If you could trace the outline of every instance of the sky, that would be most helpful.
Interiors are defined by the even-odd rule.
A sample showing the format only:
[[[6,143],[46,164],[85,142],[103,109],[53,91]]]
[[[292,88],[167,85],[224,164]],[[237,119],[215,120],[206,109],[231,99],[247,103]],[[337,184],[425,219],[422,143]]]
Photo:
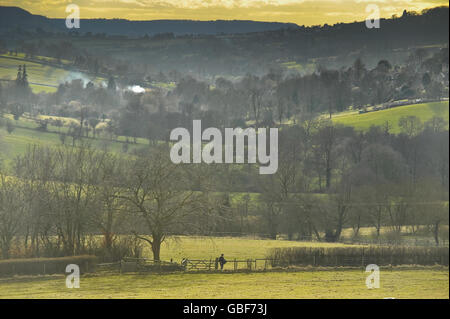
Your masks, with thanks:
[[[390,17],[394,14],[401,15],[404,9],[417,11],[441,5],[448,5],[448,1],[436,0],[0,0],[0,6],[18,6],[32,13],[46,16],[52,18],[65,18],[68,14],[66,10],[67,5],[72,3],[79,6],[81,19],[96,18],[120,18],[132,20],[177,19],[206,20],[245,20],[290,22],[305,26],[324,24],[334,24],[340,22],[364,21],[369,15],[366,11],[366,7],[370,4],[375,4],[379,7],[381,17]]]

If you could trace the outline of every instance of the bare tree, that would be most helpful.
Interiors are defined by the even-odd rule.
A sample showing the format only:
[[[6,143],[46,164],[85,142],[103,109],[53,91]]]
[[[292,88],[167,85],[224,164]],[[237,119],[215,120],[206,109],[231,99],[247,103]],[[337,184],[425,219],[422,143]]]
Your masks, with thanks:
[[[183,224],[186,218],[196,210],[196,205],[199,200],[199,194],[190,189],[183,173],[182,166],[173,164],[167,157],[167,150],[159,150],[144,157],[139,157],[131,161],[125,173],[124,179],[126,191],[119,197],[127,203],[127,210],[140,220],[142,221],[144,230],[149,233],[150,237],[141,235],[134,231],[136,237],[149,243],[153,253],[154,260],[160,261],[161,244],[163,243],[170,231]]]
[[[319,175],[324,171],[325,175],[326,189],[330,189],[331,185],[332,171],[335,164],[336,158],[336,146],[338,141],[338,137],[337,128],[329,121],[325,121],[321,126],[318,131],[314,136],[315,139],[313,148],[314,160],[316,162],[317,168]]]
[[[0,249],[1,247],[2,258],[7,259],[10,257],[10,252],[12,241],[19,231],[23,220],[25,207],[23,204],[23,194],[20,182],[15,179],[8,178],[4,175],[0,173]]]
[[[95,186],[98,182],[99,170],[105,153],[99,153],[93,149],[88,145],[81,145],[78,147],[60,147],[55,150],[55,159],[56,163],[54,179],[48,186],[52,196],[50,210],[51,215],[54,221],[57,234],[62,242],[66,254],[71,255],[82,253],[85,247],[85,234],[87,230],[89,218],[88,217],[94,206],[95,200]]]
[[[90,218],[94,228],[100,230],[104,239],[104,248],[110,253],[115,240],[120,229],[124,230],[126,221],[125,214],[123,214],[123,201],[119,198],[123,191],[121,182],[123,171],[123,159],[110,153],[104,152],[102,155],[102,159],[99,163],[98,178],[95,184],[92,185],[92,191],[95,197],[94,208]]]

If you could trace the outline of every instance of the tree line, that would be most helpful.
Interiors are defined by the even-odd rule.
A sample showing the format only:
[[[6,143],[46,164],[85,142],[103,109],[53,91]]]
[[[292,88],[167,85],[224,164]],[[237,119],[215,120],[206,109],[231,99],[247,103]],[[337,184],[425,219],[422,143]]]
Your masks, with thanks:
[[[56,147],[30,146],[25,153],[15,159],[11,170],[3,170],[0,180],[0,243],[4,259],[12,255],[41,256],[77,255],[88,252],[110,257],[135,252],[143,242],[148,243],[156,260],[160,258],[161,244],[171,235],[232,233],[245,234],[260,233],[274,239],[283,233],[293,240],[315,240],[333,242],[341,240],[343,230],[351,228],[356,239],[362,227],[373,227],[377,238],[381,237],[383,228],[388,229],[392,237],[399,238],[408,226],[410,233],[432,235],[438,245],[442,237],[443,225],[448,225],[449,134],[446,122],[436,116],[424,124],[417,117],[407,117],[400,120],[401,134],[391,134],[388,127],[372,127],[368,132],[358,132],[352,128],[333,125],[329,120],[312,118],[280,131],[278,173],[269,176],[259,175],[257,166],[249,164],[222,165],[218,164],[174,165],[169,158],[169,144],[161,143],[131,154],[113,153],[92,148],[89,144],[63,145]]]

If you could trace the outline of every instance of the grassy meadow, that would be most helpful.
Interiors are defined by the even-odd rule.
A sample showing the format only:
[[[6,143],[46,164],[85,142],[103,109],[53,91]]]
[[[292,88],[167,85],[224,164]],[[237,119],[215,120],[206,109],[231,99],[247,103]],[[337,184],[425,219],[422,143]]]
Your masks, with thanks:
[[[16,79],[18,67],[20,65],[26,65],[28,75],[28,79],[31,88],[34,93],[44,92],[49,93],[56,92],[58,85],[67,81],[81,77],[88,78],[95,83],[101,83],[105,80],[98,77],[94,77],[78,72],[73,73],[65,67],[69,67],[69,61],[61,61],[62,65],[59,67],[54,66],[56,63],[55,59],[47,57],[36,57],[31,60],[25,57],[24,53],[18,53],[18,56],[6,54],[0,55],[0,79],[12,80]]]
[[[435,102],[401,106],[389,109],[366,113],[364,114],[358,114],[358,112],[342,112],[344,113],[334,115],[332,119],[334,123],[353,127],[357,130],[367,130],[372,126],[383,126],[387,121],[391,124],[391,133],[400,133],[400,128],[397,123],[401,117],[408,116],[416,116],[424,122],[436,116],[446,119],[448,128],[449,108],[449,101],[442,101],[440,102]]]
[[[227,260],[238,259],[236,260],[259,259],[267,258],[273,248],[309,247],[313,248],[320,247],[326,248],[339,247],[355,247],[360,245],[348,243],[334,243],[307,241],[292,241],[280,239],[276,240],[268,239],[259,239],[255,237],[224,237],[202,236],[169,236],[162,245],[161,250],[161,259],[165,261],[172,260],[179,263],[183,258],[208,260],[217,258],[223,253]],[[361,240],[371,238],[374,228],[370,227],[364,227],[361,232]],[[143,255],[148,258],[152,258],[151,250],[148,244],[143,244]],[[343,230],[343,239],[351,238],[351,229],[347,228]],[[385,226],[381,232],[383,237],[388,230]],[[432,247],[434,244],[432,238],[428,238]],[[406,227],[402,232],[407,233]],[[408,236],[404,235],[406,237],[405,241],[408,241]]]
[[[180,262],[182,258],[197,259],[213,259],[217,257],[222,253],[230,260],[235,258],[241,260],[261,258],[267,257],[269,250],[273,248],[292,247],[344,247],[344,244],[336,243],[303,242],[283,240],[257,239],[241,237],[219,237],[187,236],[178,236],[176,237],[169,237],[163,244],[161,250],[161,259],[166,261],[172,259],[176,262]],[[151,257],[151,251],[147,245],[144,251],[145,256]]]
[[[23,155],[29,145],[39,145],[54,146],[61,145],[59,133],[67,133],[68,129],[67,125],[73,122],[80,123],[72,118],[51,117],[45,116],[39,116],[40,119],[59,119],[63,122],[65,126],[61,128],[49,125],[46,132],[37,130],[38,124],[34,121],[28,118],[21,117],[18,121],[13,120],[12,115],[6,114],[3,118],[11,120],[15,128],[11,134],[7,133],[5,128],[0,128],[1,146],[0,159],[3,159],[7,164],[11,161],[18,155]],[[106,148],[111,151],[116,152],[121,152],[126,138],[118,136],[117,141],[112,141],[105,137],[93,139],[91,131],[89,138],[83,138],[84,141],[91,142],[94,147],[102,149]],[[143,147],[149,143],[146,139],[138,138],[136,144],[128,144],[128,151],[131,151],[135,148]],[[67,135],[65,143],[71,145],[71,138]],[[105,123],[99,123],[99,127]]]
[[[210,298],[214,299],[225,298],[231,299],[236,298],[275,299],[279,298],[294,299],[331,299],[380,299],[384,298],[449,299],[449,275],[448,268],[434,267],[430,268],[404,269],[380,270],[380,289],[368,289],[365,284],[367,274],[362,269],[346,270],[332,270],[289,272],[227,273],[191,273],[155,274],[138,274],[86,275],[81,277],[79,289],[66,289],[64,276],[50,276],[35,278],[24,278],[0,279],[0,298],[55,298],[83,299],[88,298],[148,298],[157,299],[184,298],[195,299]]]
[[[2,143],[0,156],[7,164],[18,155],[23,155],[29,145],[41,145],[54,146],[61,145],[58,134],[47,132],[39,132],[25,128],[18,127],[10,134],[2,131]],[[101,148],[105,147],[111,151],[120,152],[122,149],[123,143],[108,140],[90,139],[94,147]],[[142,146],[142,144],[134,145],[130,144],[129,151],[136,147]],[[66,143],[71,145],[71,137],[66,137]]]
[[[313,73],[316,69],[316,64],[312,63],[307,63],[303,64],[293,61],[289,61],[291,62],[287,62],[281,63],[281,66],[288,70],[295,70],[299,72],[300,73],[309,74]]]
[[[115,272],[97,273],[82,275],[79,289],[66,289],[64,275],[40,276],[18,276],[11,278],[0,278],[0,298],[84,299],[93,298],[107,299],[114,298],[144,298],[161,299],[180,298],[199,299],[206,298],[219,299],[224,298],[287,299],[336,298],[340,299],[425,298],[437,298],[444,299],[449,297],[449,275],[448,268],[439,266],[427,267],[406,267],[381,268],[379,289],[368,289],[365,284],[367,273],[362,269],[309,267],[285,270],[276,270],[265,272],[230,272],[232,266],[226,264],[224,272],[202,272],[190,271],[186,273],[146,274],[131,273],[119,274]],[[276,247],[344,247],[344,244],[335,244],[256,239],[248,238],[179,236],[170,238],[163,244],[161,259],[179,262],[181,258],[198,259],[213,259],[223,252],[229,261],[235,259],[264,258],[269,250]],[[144,255],[151,256],[147,245]]]
[[[18,65],[26,64],[28,76],[28,81],[32,83],[36,83],[45,84],[41,86],[33,84],[29,84],[34,93],[45,92],[55,92],[56,88],[50,86],[56,86],[66,78],[68,77],[70,72],[63,69],[28,61],[19,53],[18,56],[14,57],[6,55],[0,55],[0,79],[6,79],[13,80],[16,78]],[[51,85],[49,86],[43,86],[45,85]]]

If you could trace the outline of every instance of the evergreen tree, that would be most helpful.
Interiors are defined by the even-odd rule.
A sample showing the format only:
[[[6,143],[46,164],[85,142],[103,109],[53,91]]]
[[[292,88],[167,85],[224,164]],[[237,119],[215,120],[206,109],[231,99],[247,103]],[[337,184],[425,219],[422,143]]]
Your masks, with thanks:
[[[28,85],[28,77],[26,69],[26,65],[23,65],[22,83],[22,86],[27,87]]]
[[[16,84],[19,85],[22,83],[22,66],[20,65],[19,64],[18,71],[16,79]]]

